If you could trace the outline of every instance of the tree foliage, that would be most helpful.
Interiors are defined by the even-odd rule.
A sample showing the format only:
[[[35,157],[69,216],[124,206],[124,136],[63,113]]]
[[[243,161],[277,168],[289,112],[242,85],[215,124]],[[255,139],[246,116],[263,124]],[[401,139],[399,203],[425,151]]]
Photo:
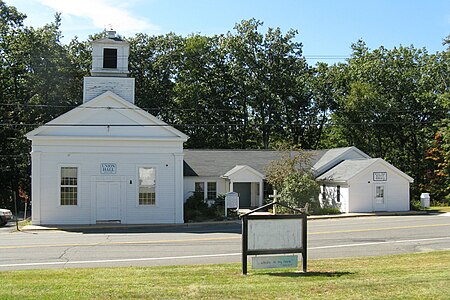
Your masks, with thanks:
[[[449,36],[444,38],[443,51],[431,55],[424,49],[401,46],[390,49],[383,47],[372,50],[361,40],[352,45],[353,53],[345,63],[308,65],[303,55],[297,31],[292,29],[284,32],[279,28],[268,28],[263,32],[263,22],[254,19],[240,21],[226,34],[207,36],[194,34],[184,37],[174,34],[152,36],[141,34],[126,38],[131,47],[129,62],[130,75],[136,79],[136,104],[190,135],[187,148],[217,148],[272,149],[281,143],[300,145],[304,150],[348,146],[356,146],[371,156],[385,159],[414,178],[413,198],[428,190],[437,201],[449,201],[448,178],[448,150],[450,63]],[[83,77],[89,75],[91,60],[90,41],[105,36],[105,32],[94,34],[84,41],[74,38],[67,46],[61,43],[60,16],[41,28],[24,26],[25,15],[0,0],[0,147],[0,205],[10,206],[11,191],[19,192],[23,196],[29,195],[30,171],[29,143],[24,137],[25,133],[67,111],[82,102]],[[274,180],[274,185],[281,190],[285,178],[295,178],[292,167],[284,166],[286,171],[276,175],[281,181]]]
[[[311,209],[315,210],[320,207],[318,197],[320,190],[318,183],[314,179],[314,177],[311,171],[311,153],[302,149],[285,144],[277,148],[281,157],[277,160],[271,161],[265,170],[267,183],[270,183],[275,190],[280,191],[281,201],[294,208],[304,208],[306,203],[309,203]]]

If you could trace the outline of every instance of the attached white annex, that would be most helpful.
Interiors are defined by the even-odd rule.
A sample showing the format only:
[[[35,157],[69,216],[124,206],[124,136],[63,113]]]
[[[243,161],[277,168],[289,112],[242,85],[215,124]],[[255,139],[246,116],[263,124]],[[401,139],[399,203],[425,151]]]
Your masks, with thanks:
[[[410,183],[414,182],[411,177],[380,158],[374,159],[355,147],[346,147],[324,150],[309,151],[311,168],[318,182],[321,186],[321,192],[318,196],[322,206],[337,207],[343,212],[403,211],[408,211],[410,207]],[[270,187],[265,181],[265,167],[272,161],[280,158],[280,153],[276,151],[258,150],[184,150],[184,198],[186,199],[195,193],[202,194],[205,200],[213,200],[218,195],[233,191],[239,194],[239,206],[243,209],[263,205],[263,199],[267,199],[271,191]]]
[[[406,211],[410,210],[410,183],[414,182],[411,177],[380,158],[369,158],[365,159],[351,159],[343,161],[316,178],[322,184],[320,201],[322,205],[334,206],[339,205],[341,212],[365,212],[388,211]]]
[[[93,42],[93,63],[91,77],[86,77],[84,84],[84,103],[68,112],[27,134],[27,138],[32,141],[32,224],[93,224],[105,222],[116,222],[125,224],[172,223],[183,223],[183,143],[189,138],[184,134],[134,105],[134,78],[128,78],[128,43],[116,37],[114,32],[109,32],[109,38]]]

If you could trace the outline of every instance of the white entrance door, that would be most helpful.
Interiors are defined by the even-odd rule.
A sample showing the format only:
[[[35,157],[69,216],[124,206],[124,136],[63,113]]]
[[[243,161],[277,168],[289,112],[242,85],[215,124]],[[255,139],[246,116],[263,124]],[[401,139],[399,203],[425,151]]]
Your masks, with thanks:
[[[97,221],[121,221],[120,212],[120,199],[121,191],[120,182],[97,182],[96,187],[96,207]]]
[[[385,211],[386,209],[386,188],[384,184],[376,184],[375,186],[374,184],[373,199],[373,207],[374,211]]]

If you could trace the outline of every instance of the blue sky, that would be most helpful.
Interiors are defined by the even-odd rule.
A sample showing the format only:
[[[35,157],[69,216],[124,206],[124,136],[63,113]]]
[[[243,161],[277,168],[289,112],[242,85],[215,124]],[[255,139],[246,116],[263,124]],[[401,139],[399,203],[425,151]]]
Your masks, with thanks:
[[[26,24],[37,27],[52,21],[54,12],[62,12],[62,31],[65,44],[75,36],[83,40],[90,34],[99,32],[110,25],[121,35],[132,36],[140,31],[149,34],[163,34],[171,32],[185,36],[192,33],[211,35],[232,31],[235,24],[244,19],[255,18],[264,22],[263,33],[270,27],[280,27],[284,33],[291,28],[298,30],[297,40],[303,43],[304,54],[312,65],[318,60],[332,63],[339,61],[330,57],[348,57],[351,52],[351,44],[362,38],[372,50],[383,45],[388,48],[401,45],[427,48],[430,53],[443,50],[442,39],[450,34],[450,0],[296,0],[220,0],[131,0],[127,1],[109,0],[3,0],[9,5],[13,5],[28,16]]]

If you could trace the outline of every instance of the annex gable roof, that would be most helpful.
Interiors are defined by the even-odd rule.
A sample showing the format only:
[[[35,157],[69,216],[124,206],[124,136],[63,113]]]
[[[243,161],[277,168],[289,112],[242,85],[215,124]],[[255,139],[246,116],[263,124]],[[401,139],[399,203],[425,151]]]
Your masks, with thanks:
[[[214,177],[221,177],[238,165],[246,165],[264,175],[264,169],[270,161],[279,159],[279,152],[275,151],[257,150],[226,150],[184,149],[184,176],[191,176]]]
[[[346,160],[342,162],[318,177],[317,176],[317,180],[321,181],[330,182],[341,182],[346,183],[354,178],[358,176],[368,168],[373,165],[378,163],[383,165],[387,168],[408,180],[408,181],[412,183],[413,179],[405,173],[395,167],[384,160],[380,158],[371,158],[369,159],[354,159]]]
[[[251,167],[247,165],[236,165],[236,166],[224,174],[222,177],[232,179],[237,179],[242,178],[253,179],[250,181],[260,180],[265,178],[264,174],[261,173]]]
[[[133,104],[129,102],[112,92],[108,91],[90,101],[83,104],[71,110],[40,127],[30,132],[26,135],[28,139],[51,138],[73,138],[77,137],[90,138],[127,138],[165,140],[175,140],[186,141],[188,136]]]
[[[184,176],[220,177],[236,166],[241,165],[246,165],[264,175],[265,169],[272,161],[281,159],[283,152],[271,150],[236,150],[216,149],[212,150],[198,149],[184,149]],[[331,168],[348,157],[353,158],[357,158],[361,157],[366,158],[370,157],[355,147],[348,147],[342,148],[319,150],[308,150],[311,165],[313,170],[324,170],[326,167]],[[293,152],[292,155],[297,154]]]
[[[359,159],[363,158],[367,159],[371,157],[357,148],[352,146],[352,147],[337,148],[331,149],[326,150],[315,163],[313,166],[313,170],[317,176],[319,176],[345,160],[352,159]]]

